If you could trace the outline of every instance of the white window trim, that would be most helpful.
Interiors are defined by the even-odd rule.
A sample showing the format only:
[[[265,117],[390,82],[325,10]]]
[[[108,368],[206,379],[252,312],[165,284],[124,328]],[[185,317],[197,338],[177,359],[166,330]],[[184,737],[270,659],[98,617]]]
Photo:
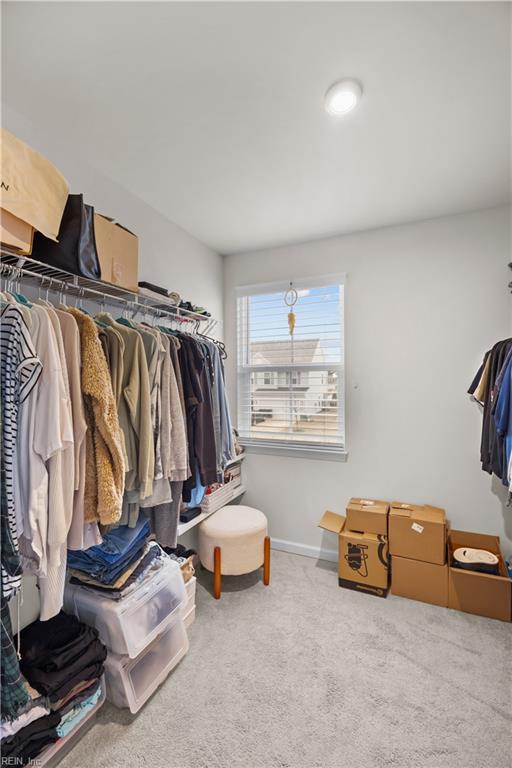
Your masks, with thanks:
[[[295,446],[290,443],[280,443],[275,440],[255,439],[246,439],[240,438],[240,443],[248,453],[283,456],[341,462],[347,462],[349,453],[344,449],[338,446],[333,446],[331,450],[326,445],[316,446],[310,444],[303,446],[299,444]]]
[[[349,456],[346,446],[346,415],[345,406],[346,398],[345,375],[345,364],[328,364],[338,371],[339,386],[343,394],[340,416],[345,426],[344,445],[315,444],[311,442],[290,441],[240,436],[240,443],[249,453],[286,456],[298,458],[317,459],[331,461],[346,462]],[[306,278],[292,279],[293,287],[298,290],[333,285],[346,285],[346,273],[336,273]],[[286,291],[290,285],[290,280],[239,286],[235,288],[236,299],[266,293]],[[249,376],[252,371],[265,372],[262,366],[247,365],[246,361],[241,362],[240,342],[237,329],[237,425],[240,426],[241,388],[241,373]],[[304,368],[304,370],[318,369],[325,370],[325,363],[320,364],[295,364],[293,370]],[[273,365],[270,370],[291,371],[290,366],[282,365]],[[344,290],[341,310],[344,330],[345,294]],[[343,330],[343,347],[345,353],[345,335]],[[249,331],[248,322],[246,324],[247,334]],[[245,348],[249,348],[248,339]]]

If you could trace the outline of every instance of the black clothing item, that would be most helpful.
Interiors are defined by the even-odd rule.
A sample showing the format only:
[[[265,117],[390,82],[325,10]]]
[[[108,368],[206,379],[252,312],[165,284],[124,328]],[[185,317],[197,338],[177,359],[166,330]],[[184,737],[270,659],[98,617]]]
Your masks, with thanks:
[[[48,695],[52,702],[63,697],[77,682],[99,676],[98,674],[85,674],[84,670],[91,666],[101,665],[107,655],[105,646],[99,639],[95,638],[87,646],[81,645],[78,657],[64,668],[52,670],[48,672],[35,666],[27,666],[22,656],[21,665],[23,673],[32,686],[45,695]],[[73,681],[71,686],[69,688],[69,681]]]
[[[89,686],[77,694],[57,710],[61,716],[62,716],[79,704],[81,702],[91,697],[101,685],[99,678]]]
[[[103,673],[103,663],[107,654],[106,648],[99,639],[97,630],[82,623],[74,616],[62,612],[48,621],[35,621],[20,633],[21,668],[26,678],[34,688],[49,697],[50,701],[57,701],[62,698],[79,682],[98,677]]]
[[[92,663],[88,666],[77,672],[74,677],[66,681],[57,689],[49,695],[49,701],[53,703],[57,702],[64,698],[71,690],[81,682],[85,680],[98,679],[103,675],[104,669],[103,659],[101,662],[99,661]],[[105,658],[106,656],[106,648],[105,650]]]
[[[483,470],[490,474],[495,474],[502,479],[507,477],[506,455],[503,435],[498,435],[493,414],[494,398],[496,381],[512,345],[512,338],[497,342],[486,354],[481,366],[468,390],[470,394],[474,393],[479,383],[482,374],[489,359],[489,372],[483,396],[483,414],[480,453],[480,457]]]
[[[84,624],[79,624],[78,631],[75,638],[58,645],[53,644],[49,646],[44,644],[44,636],[40,640],[34,639],[31,643],[28,638],[21,637],[22,647],[23,663],[28,666],[36,666],[42,671],[49,673],[67,668],[80,657],[84,649],[94,640],[98,638],[97,630]],[[40,622],[42,631],[44,631],[44,625],[50,622]],[[31,629],[32,625],[26,628]]]
[[[188,558],[192,556],[197,554],[196,550],[190,548],[188,549],[181,544],[177,544],[176,548],[171,548],[167,547],[163,549],[170,555],[173,555],[178,558]]]
[[[55,742],[59,738],[56,729],[60,722],[62,716],[57,712],[51,712],[51,713],[33,721],[13,735],[6,738],[1,741],[1,749],[2,759],[8,758],[12,758],[12,764],[21,764],[15,758],[19,759],[24,766],[29,760],[35,758],[42,750],[47,745]]]
[[[192,520],[200,514],[201,514],[201,507],[193,507],[182,511],[180,514],[180,522],[186,523]]]
[[[481,446],[481,453],[482,469],[490,474],[495,473],[498,477],[503,478],[503,466],[505,461],[504,442],[504,436],[498,434],[496,428],[494,419],[492,414],[493,394],[495,383],[507,354],[511,340],[507,340],[496,343],[490,353],[490,364],[489,375],[486,385],[484,397],[484,407]]]
[[[191,477],[183,483],[183,501],[190,501],[192,489],[196,486],[198,476],[202,485],[207,486],[217,481],[215,437],[212,402],[212,367],[203,346],[196,340],[179,333],[181,345],[179,352],[180,368],[181,368],[186,411],[189,459]]]
[[[156,285],[146,281],[139,281],[137,286],[139,286],[168,297],[170,292],[169,290]]]

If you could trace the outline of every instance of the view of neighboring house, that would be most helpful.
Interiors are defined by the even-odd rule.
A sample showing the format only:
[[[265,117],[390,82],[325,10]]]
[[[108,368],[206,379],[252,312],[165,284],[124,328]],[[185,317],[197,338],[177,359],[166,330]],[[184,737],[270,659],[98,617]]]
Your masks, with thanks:
[[[252,342],[250,346],[251,365],[274,368],[251,373],[252,419],[253,425],[270,420],[285,422],[291,426],[294,422],[310,418],[326,409],[337,405],[337,375],[335,371],[329,371],[328,363],[325,370],[307,370],[307,365],[316,366],[325,362],[325,355],[319,338],[279,341]],[[302,370],[279,370],[294,365],[301,365]]]

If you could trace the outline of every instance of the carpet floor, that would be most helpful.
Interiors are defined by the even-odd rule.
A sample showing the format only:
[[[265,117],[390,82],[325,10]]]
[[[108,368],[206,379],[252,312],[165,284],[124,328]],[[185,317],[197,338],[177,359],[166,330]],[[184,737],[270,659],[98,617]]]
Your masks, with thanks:
[[[272,555],[272,585],[265,589],[257,575],[225,579],[222,599],[216,602],[211,595],[211,575],[199,573],[196,622],[189,628],[190,652],[136,717],[106,703],[92,728],[60,765],[66,768],[324,768],[508,768],[512,757],[511,722],[512,625],[391,596],[386,600],[338,588],[334,564],[274,551]]]

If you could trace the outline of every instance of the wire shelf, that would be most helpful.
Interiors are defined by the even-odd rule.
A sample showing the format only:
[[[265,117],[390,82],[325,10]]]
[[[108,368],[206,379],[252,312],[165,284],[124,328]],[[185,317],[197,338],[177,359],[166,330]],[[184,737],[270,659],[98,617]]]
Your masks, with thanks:
[[[192,324],[204,334],[210,333],[217,324],[216,319],[180,307],[163,297],[153,298],[98,279],[86,278],[38,261],[27,256],[17,254],[1,248],[0,255],[0,274],[8,275],[14,280],[21,279],[30,281],[49,290],[57,289],[69,295],[104,303],[119,303],[132,310],[133,314],[150,312],[184,325]]]

